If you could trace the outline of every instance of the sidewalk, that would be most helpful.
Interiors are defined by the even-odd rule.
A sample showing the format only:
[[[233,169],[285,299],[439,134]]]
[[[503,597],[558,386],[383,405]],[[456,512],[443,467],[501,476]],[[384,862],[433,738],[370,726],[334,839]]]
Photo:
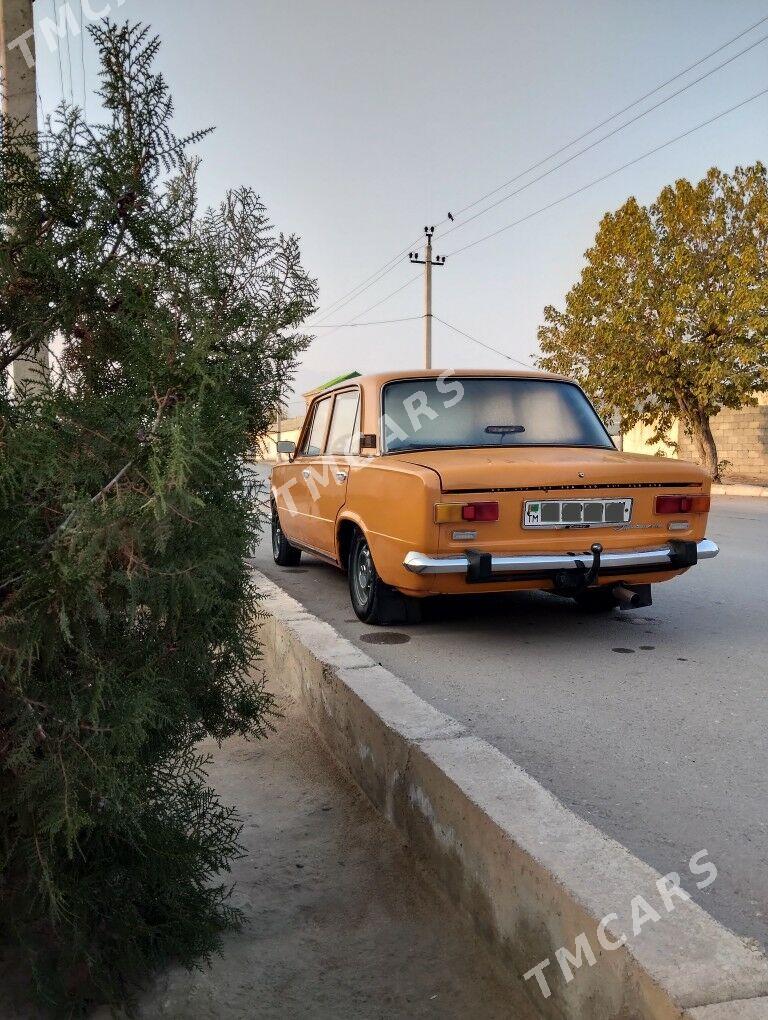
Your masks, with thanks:
[[[725,483],[713,483],[711,489],[712,495],[740,496],[738,497],[757,497],[768,498],[768,486],[764,485],[733,482],[727,482]]]
[[[247,914],[244,930],[227,938],[222,958],[214,959],[211,968],[191,974],[179,969],[162,976],[143,999],[138,1015],[144,1020],[232,1020],[376,1018],[472,1018],[476,1020],[534,1020],[519,987],[512,985],[449,902],[416,865],[397,835],[331,761],[289,704],[284,715],[270,740],[250,743],[235,739],[212,751],[215,761],[210,777],[227,803],[236,803],[245,822],[242,838],[248,855],[234,866],[235,900]]]

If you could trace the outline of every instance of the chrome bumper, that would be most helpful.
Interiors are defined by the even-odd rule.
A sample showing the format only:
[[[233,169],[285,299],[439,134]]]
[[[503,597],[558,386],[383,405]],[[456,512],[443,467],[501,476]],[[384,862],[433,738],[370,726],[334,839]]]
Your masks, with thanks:
[[[502,574],[535,574],[561,570],[580,569],[590,564],[592,553],[579,554],[560,554],[492,555],[491,560],[491,572]],[[656,548],[618,551],[614,552],[604,551],[601,557],[601,570],[612,569],[624,569],[672,566],[675,554],[669,545]],[[465,574],[469,566],[469,558],[463,554],[444,557],[434,557],[411,550],[404,558],[403,565],[409,571],[418,574]],[[717,556],[719,548],[713,541],[705,539],[697,543],[697,560],[708,559]]]

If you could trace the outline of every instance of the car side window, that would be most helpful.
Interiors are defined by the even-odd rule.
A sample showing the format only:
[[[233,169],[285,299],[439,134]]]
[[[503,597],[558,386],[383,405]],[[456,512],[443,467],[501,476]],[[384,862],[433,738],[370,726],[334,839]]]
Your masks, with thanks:
[[[320,455],[324,447],[328,421],[333,401],[332,396],[317,402],[314,406],[312,423],[309,431],[306,436],[300,453],[305,456],[316,456]]]
[[[359,442],[357,425],[358,417],[359,393],[356,389],[337,394],[335,401],[326,448],[326,452],[330,455],[342,456],[358,452],[356,447]]]

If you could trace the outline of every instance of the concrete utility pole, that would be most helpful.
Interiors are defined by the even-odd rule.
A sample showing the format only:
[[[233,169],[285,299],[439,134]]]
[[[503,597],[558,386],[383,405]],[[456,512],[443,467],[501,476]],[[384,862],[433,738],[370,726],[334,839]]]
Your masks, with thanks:
[[[37,97],[33,10],[33,0],[0,0],[0,65],[2,69],[2,113],[7,120],[22,122],[24,129],[33,132],[37,131]]]
[[[423,264],[425,268],[425,311],[424,315],[425,327],[425,368],[430,369],[432,365],[432,266],[444,266],[446,260],[445,256],[436,256],[434,261],[432,255],[432,239],[435,227],[425,227],[426,243],[425,256],[423,260],[418,257],[418,253],[410,252],[409,257],[411,264]]]
[[[0,58],[2,113],[5,121],[18,122],[22,131],[36,133],[38,129],[36,69],[33,12],[33,0],[0,0]],[[41,373],[47,374],[49,366],[48,351],[42,346],[24,359],[18,359],[13,365],[13,377],[16,390],[40,384]]]

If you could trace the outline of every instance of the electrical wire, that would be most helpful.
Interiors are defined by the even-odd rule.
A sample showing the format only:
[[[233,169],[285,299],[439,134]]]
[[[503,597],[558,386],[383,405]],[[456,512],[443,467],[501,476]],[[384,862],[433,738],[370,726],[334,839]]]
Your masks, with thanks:
[[[565,151],[615,119],[646,100],[722,51],[768,21],[768,15],[766,15],[728,40],[654,88],[590,128],[508,180],[472,202],[459,209],[455,215],[459,216],[494,195]],[[446,217],[440,225],[448,221]]]
[[[56,50],[58,62],[58,67],[62,102],[65,102],[65,95],[63,74],[63,70],[60,45],[56,42]],[[54,23],[57,24],[56,0],[51,0],[51,7]]]
[[[84,35],[85,31],[84,26],[84,12],[82,0],[80,6],[80,51],[83,86],[83,116],[87,122],[87,84],[86,75],[85,56]]]
[[[455,216],[459,216],[495,195],[558,156],[599,129],[635,107],[704,63],[768,21],[766,15],[734,36],[644,94],[610,115],[495,188],[459,209]],[[613,130],[539,177],[502,199],[452,227],[441,236],[445,236],[520,192],[612,136],[693,86],[763,42],[767,37],[763,37],[679,90]],[[396,268],[399,260],[419,243],[421,236],[385,263],[359,284],[333,302],[319,313],[318,326],[332,314],[350,303]],[[441,226],[450,220],[446,217],[437,224]]]
[[[513,357],[458,328],[454,325],[433,314],[432,318],[461,336],[509,361],[519,365],[527,369],[531,369],[531,365]]]
[[[338,311],[376,283],[394,269],[401,258],[419,244],[420,237],[381,266],[372,274],[350,291],[343,295],[325,309],[320,316],[320,320],[326,319],[329,315]]]
[[[356,324],[361,317],[387,301],[401,291],[415,283],[421,277],[413,276],[400,286],[378,301],[369,306],[347,323],[341,324],[332,328],[330,332],[324,335],[324,340],[331,335],[338,329]]]
[[[455,231],[519,194],[625,129],[701,82],[705,79],[768,40],[768,33],[737,53],[682,87],[590,143],[523,185],[453,226],[441,235],[442,240]],[[527,171],[518,176],[523,176]]]
[[[768,94],[767,87],[727,109],[662,143],[593,180],[514,221],[457,249],[447,253],[446,257],[458,255],[506,231],[527,221],[543,212],[547,211],[569,199],[578,195],[677,142],[706,127],[752,102]]]
[[[607,180],[632,166],[695,133],[768,94],[768,86],[758,92],[634,158],[543,206],[498,229],[448,253],[446,257],[456,256],[549,210]],[[357,320],[421,278],[414,276],[399,287],[362,311],[349,322],[334,326],[324,338],[330,336],[335,330],[356,324]],[[455,331],[461,333],[457,328],[433,315],[433,317]],[[491,347],[488,348],[504,357],[511,357]],[[465,334],[469,340],[483,344],[478,339]]]
[[[67,56],[69,76],[70,105],[74,106],[74,85],[71,54],[71,26],[69,20],[69,16],[72,12],[67,3],[66,7],[61,9],[66,10],[66,17],[63,19],[66,24],[66,34]]]
[[[414,321],[420,320],[424,316],[411,316],[407,317],[385,320],[358,322],[353,321],[339,324],[317,324],[311,328],[323,328],[338,329],[352,327],[379,325],[386,325],[390,324]]]

